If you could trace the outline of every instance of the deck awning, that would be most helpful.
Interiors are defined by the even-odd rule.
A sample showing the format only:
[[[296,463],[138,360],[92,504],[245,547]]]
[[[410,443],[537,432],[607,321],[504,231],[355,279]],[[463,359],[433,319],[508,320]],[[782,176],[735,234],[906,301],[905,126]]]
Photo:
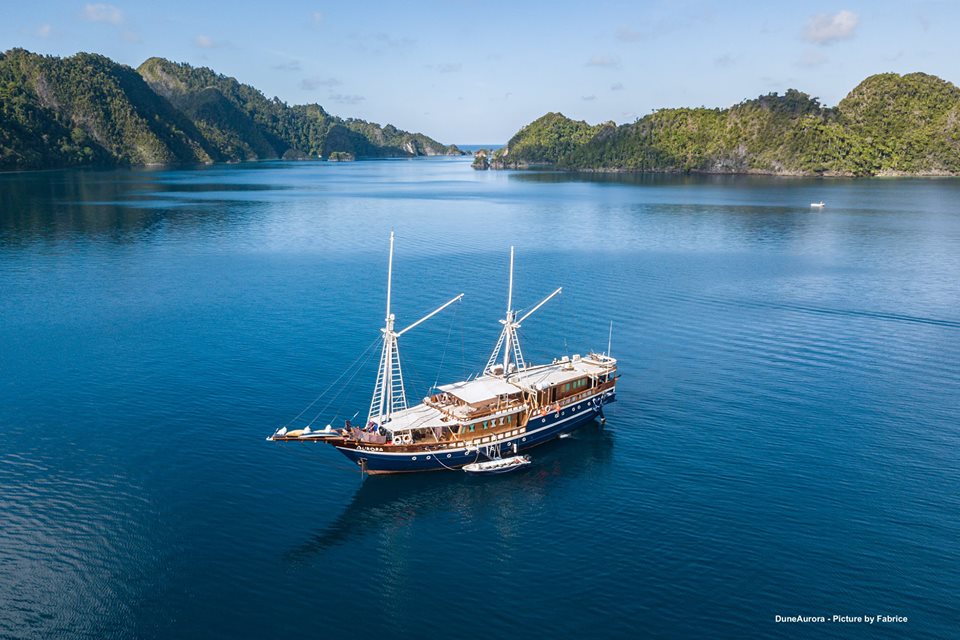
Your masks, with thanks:
[[[515,394],[521,391],[518,387],[499,378],[481,377],[470,381],[461,382],[440,386],[440,390],[456,397],[468,404],[475,404],[494,399],[499,396]]]

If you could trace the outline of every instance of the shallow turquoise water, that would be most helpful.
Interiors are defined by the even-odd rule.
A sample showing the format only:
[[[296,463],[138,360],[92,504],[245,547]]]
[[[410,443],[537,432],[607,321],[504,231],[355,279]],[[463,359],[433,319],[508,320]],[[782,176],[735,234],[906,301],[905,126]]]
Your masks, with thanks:
[[[0,174],[0,638],[397,637],[871,637],[946,638],[956,636],[960,509],[960,182],[953,180],[812,180],[753,178],[640,178],[470,171],[468,158],[340,164],[272,163],[188,170]],[[402,338],[409,397],[479,369],[494,344],[504,301],[508,246],[518,246],[516,301],[526,307],[561,284],[565,293],[524,324],[522,334],[528,362],[606,347],[608,321],[623,375],[608,423],[537,450],[530,471],[488,480],[449,474],[361,479],[340,455],[319,445],[280,446],[263,438],[298,413],[380,334],[389,229],[396,229],[395,308],[402,325],[463,290],[464,302]],[[306,414],[320,425],[366,411],[376,363],[374,357],[337,399]],[[818,625],[775,624],[775,615],[907,615],[908,624]]]

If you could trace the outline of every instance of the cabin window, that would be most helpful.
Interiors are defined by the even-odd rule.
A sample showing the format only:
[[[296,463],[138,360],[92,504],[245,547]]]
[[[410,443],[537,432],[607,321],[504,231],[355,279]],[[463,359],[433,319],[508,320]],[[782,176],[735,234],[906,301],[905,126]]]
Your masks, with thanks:
[[[470,431],[471,433],[475,431],[475,425],[471,424],[470,427]]]
[[[508,424],[512,422],[512,415],[508,416],[507,417],[507,422]]]

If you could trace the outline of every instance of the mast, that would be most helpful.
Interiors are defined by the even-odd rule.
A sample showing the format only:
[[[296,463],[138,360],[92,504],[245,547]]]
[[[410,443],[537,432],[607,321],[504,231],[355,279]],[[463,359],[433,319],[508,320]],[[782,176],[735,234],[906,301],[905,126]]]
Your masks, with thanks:
[[[504,349],[503,358],[503,370],[505,374],[509,372],[510,356],[512,340],[515,336],[515,329],[513,322],[515,315],[512,310],[512,298],[514,265],[514,246],[510,246],[509,282],[508,289],[507,308],[504,324],[505,330],[508,330],[510,334],[506,340],[508,347]],[[517,362],[522,364],[522,354],[518,354]]]
[[[394,248],[394,232],[391,230],[388,266],[385,325],[381,330],[383,334],[383,344],[377,378],[368,415],[367,424],[373,422],[380,424],[390,421],[392,414],[407,408],[407,404],[398,344],[398,337],[464,297],[461,293],[433,311],[400,331],[395,331],[395,316],[391,311],[392,271]]]
[[[526,368],[521,349],[517,331],[525,320],[551,299],[562,292],[562,287],[557,289],[541,301],[528,312],[517,320],[517,313],[512,307],[513,276],[514,268],[514,246],[510,247],[510,262],[507,307],[505,318],[498,321],[503,325],[503,329],[495,347],[484,369],[485,373],[492,374],[495,363],[500,359],[501,348],[503,349],[502,364],[504,378],[510,374],[511,354],[518,371]]]

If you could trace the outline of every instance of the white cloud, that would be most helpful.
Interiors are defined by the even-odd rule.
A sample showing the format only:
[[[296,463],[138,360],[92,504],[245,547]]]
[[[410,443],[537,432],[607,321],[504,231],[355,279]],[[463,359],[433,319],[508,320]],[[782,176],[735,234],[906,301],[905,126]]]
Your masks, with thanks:
[[[633,30],[628,27],[621,27],[617,29],[616,34],[617,39],[624,42],[637,42],[646,38],[643,32]]]
[[[585,96],[581,96],[582,101],[592,101],[596,100],[596,96],[594,95],[589,95]]]
[[[51,36],[53,32],[53,30],[50,24],[42,24],[34,31],[35,35],[41,38],[47,38]]]
[[[206,49],[216,48],[217,44],[210,36],[204,35],[197,35],[194,40],[194,44],[198,47]]]
[[[100,3],[95,4],[88,4],[84,6],[83,13],[84,20],[91,22],[102,22],[117,25],[123,22],[123,15],[120,9],[112,5]]]
[[[416,44],[416,40],[405,36],[396,37],[386,33],[380,32],[375,35],[374,37],[376,41],[387,47],[397,49],[408,49],[412,47]]]
[[[709,23],[715,20],[714,11],[708,8],[695,10],[686,9],[681,6],[662,13],[658,16],[652,16],[637,28],[633,28],[627,25],[623,25],[617,28],[615,32],[616,39],[622,42],[629,43],[652,41],[673,33],[685,31],[698,24]],[[663,3],[669,6],[672,3]]]
[[[276,64],[271,65],[271,69],[281,71],[301,71],[301,64],[299,60],[287,60],[289,61],[274,63]]]
[[[462,63],[446,63],[444,64],[438,64],[436,67],[437,71],[441,73],[454,73],[459,72],[462,68]]]
[[[838,41],[852,38],[859,23],[859,15],[846,9],[833,14],[821,14],[811,17],[807,24],[803,34],[805,39],[814,43],[824,45]]]
[[[336,103],[348,105],[355,105],[365,100],[364,96],[353,94],[348,95],[342,94],[332,94],[328,96],[329,100]]]
[[[736,58],[732,55],[728,53],[724,53],[714,59],[714,64],[716,67],[725,68],[733,66],[736,62]]]
[[[619,68],[620,64],[619,58],[611,56],[597,55],[592,57],[587,61],[586,66],[590,66],[608,68]]]
[[[621,91],[625,89],[624,85],[620,82],[618,82],[611,85],[610,90],[613,91]]]
[[[304,78],[300,84],[301,89],[311,91],[323,88],[331,89],[336,86],[340,86],[342,83],[339,79],[331,77],[327,78],[313,77],[308,78]]]
[[[319,11],[314,11],[311,15],[311,20],[315,25],[319,25],[323,23],[325,17],[323,12]]]
[[[809,68],[815,68],[823,65],[829,60],[822,52],[814,50],[806,50],[797,62],[798,66]]]

